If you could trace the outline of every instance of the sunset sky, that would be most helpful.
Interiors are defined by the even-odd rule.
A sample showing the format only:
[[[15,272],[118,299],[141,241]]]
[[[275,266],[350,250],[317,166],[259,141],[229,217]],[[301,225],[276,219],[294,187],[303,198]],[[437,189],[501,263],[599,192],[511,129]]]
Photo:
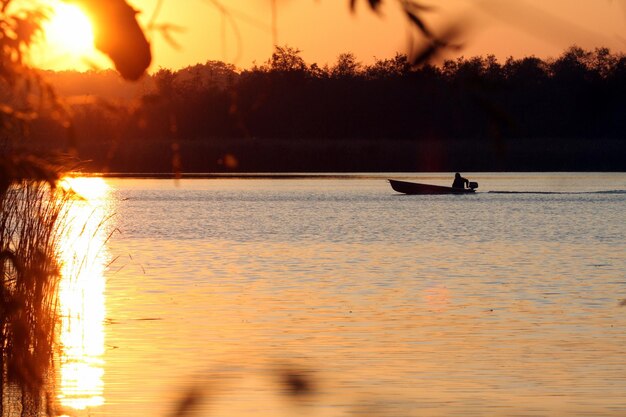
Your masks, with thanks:
[[[530,55],[553,58],[573,43],[589,49],[599,46],[608,46],[614,51],[626,51],[626,0],[519,0],[511,1],[483,0],[423,0],[424,4],[434,5],[437,9],[423,16],[436,31],[448,24],[460,22],[465,26],[462,50],[454,54],[468,56],[494,54],[500,59]],[[152,40],[154,59],[151,70],[163,67],[175,69],[211,60],[220,60],[233,63],[241,68],[266,61],[271,54],[273,45],[271,0],[164,0],[156,15],[158,0],[135,0],[130,3],[141,12],[140,20],[145,26],[152,20],[157,26],[164,25],[177,29],[169,32],[177,46],[166,40],[158,30],[147,33]],[[347,0],[277,0],[276,43],[299,48],[307,63],[332,64],[341,52],[353,52],[361,62],[370,63],[376,58],[386,58],[407,50],[410,38],[420,40],[410,29],[398,6],[399,1],[387,0],[379,16],[366,9],[366,1],[357,2],[356,14],[350,14]],[[64,40],[50,39],[52,45],[34,55],[38,66],[56,69],[86,69],[93,64],[100,69],[108,66],[106,60],[82,49],[80,58],[74,46],[65,49],[59,45]],[[85,37],[73,34],[72,39]]]

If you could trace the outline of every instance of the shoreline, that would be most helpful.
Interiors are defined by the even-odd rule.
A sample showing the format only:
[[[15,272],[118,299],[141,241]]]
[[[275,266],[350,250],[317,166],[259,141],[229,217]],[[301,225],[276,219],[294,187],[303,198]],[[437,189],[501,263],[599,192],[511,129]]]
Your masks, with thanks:
[[[195,174],[210,175],[288,175],[315,174],[319,175],[365,173],[432,172],[626,172],[626,161],[622,156],[626,150],[626,139],[595,139],[591,140],[557,139],[503,139],[495,143],[488,140],[479,141],[466,139],[453,141],[409,140],[394,141],[358,139],[330,140],[244,139],[224,139],[207,142],[180,139],[172,149],[172,141],[166,140],[153,142],[133,141],[117,147],[110,143],[91,144],[78,143],[78,154],[83,162],[79,166],[83,172],[113,175],[171,176]]]
[[[176,173],[148,173],[114,172],[105,173],[99,172],[71,172],[67,174],[72,177],[93,177],[127,179],[244,179],[348,179],[386,179],[391,177],[404,178],[410,178],[422,175],[428,175],[455,174],[450,171],[430,171],[428,172],[347,172],[343,173],[331,172],[291,172],[287,173],[275,172],[265,172],[249,173],[245,172],[223,173],[198,173],[192,172]],[[500,174],[556,174],[560,175],[591,174],[626,174],[626,171],[466,171],[471,175]]]

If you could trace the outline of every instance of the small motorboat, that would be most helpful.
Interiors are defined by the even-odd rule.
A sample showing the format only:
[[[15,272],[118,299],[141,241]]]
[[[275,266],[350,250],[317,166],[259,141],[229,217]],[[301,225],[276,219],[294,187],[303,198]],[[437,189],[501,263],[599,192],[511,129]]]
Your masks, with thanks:
[[[420,194],[424,195],[431,194],[468,194],[475,193],[475,189],[479,186],[477,182],[469,182],[469,188],[457,188],[435,185],[410,182],[390,179],[388,181],[393,189],[398,192],[406,194],[418,195]]]

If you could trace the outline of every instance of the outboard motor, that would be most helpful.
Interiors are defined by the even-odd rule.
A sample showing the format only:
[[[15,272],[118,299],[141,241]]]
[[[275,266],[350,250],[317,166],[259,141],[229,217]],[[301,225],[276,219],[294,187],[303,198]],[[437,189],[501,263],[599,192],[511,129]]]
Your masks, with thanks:
[[[478,188],[478,183],[476,182],[469,182],[469,188],[473,190],[477,188]]]

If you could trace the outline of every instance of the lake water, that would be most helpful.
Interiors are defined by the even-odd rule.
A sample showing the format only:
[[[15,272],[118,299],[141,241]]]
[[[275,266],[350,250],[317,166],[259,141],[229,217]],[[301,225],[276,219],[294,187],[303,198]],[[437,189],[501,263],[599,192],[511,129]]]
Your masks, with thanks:
[[[64,325],[58,383],[61,403],[73,414],[96,416],[495,416],[626,416],[626,211],[626,174],[465,174],[480,184],[479,194],[455,196],[403,196],[391,190],[386,177],[447,185],[453,174],[359,175],[299,178],[135,179],[83,179],[73,184],[89,198],[74,208],[77,221],[96,221],[107,213],[113,215],[103,226],[78,233],[67,241],[68,265],[73,249],[89,259],[74,281],[66,283],[61,298]]]

